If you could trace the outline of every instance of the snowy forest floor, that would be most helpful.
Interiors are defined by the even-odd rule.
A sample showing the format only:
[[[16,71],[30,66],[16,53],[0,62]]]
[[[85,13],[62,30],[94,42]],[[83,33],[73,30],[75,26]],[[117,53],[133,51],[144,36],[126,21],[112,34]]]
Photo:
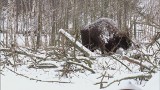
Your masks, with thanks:
[[[157,45],[153,45],[148,52],[144,46],[136,50],[131,49],[126,52],[120,50],[119,52],[110,56],[98,56],[86,57],[82,55],[84,54],[78,51],[80,50],[75,49],[71,46],[66,53],[58,51],[62,49],[58,47],[53,47],[51,50],[39,49],[35,52],[31,49],[25,47],[11,48],[0,48],[1,54],[1,90],[19,90],[21,89],[26,90],[30,89],[31,90],[45,90],[43,89],[49,90],[53,89],[58,90],[70,89],[71,90],[89,89],[96,90],[102,89],[109,90],[117,90],[123,87],[126,83],[131,82],[139,87],[143,89],[150,78],[158,71],[159,65],[159,54],[160,56],[159,48]],[[159,85],[158,78],[156,84]],[[70,53],[77,53],[74,55]],[[151,87],[154,83],[152,81]],[[158,90],[159,86],[158,88],[154,90]],[[147,87],[150,85],[146,86]]]

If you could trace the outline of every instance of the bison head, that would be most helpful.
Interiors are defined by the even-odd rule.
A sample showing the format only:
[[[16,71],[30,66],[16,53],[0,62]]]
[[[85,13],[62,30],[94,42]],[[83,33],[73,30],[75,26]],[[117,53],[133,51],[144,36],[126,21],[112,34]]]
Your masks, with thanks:
[[[111,38],[107,41],[109,42],[105,44],[106,52],[116,52],[117,49],[122,48],[125,50],[127,50],[131,45],[131,40],[128,33],[122,32],[124,31],[119,31],[118,33],[113,36],[113,38]]]

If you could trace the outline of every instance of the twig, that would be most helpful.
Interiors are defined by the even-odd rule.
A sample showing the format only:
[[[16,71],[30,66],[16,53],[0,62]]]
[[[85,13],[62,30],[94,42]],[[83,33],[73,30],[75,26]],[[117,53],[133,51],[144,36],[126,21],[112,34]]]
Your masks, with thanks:
[[[106,74],[106,70],[105,72],[102,76],[102,78],[100,84],[100,89],[103,88],[103,81]]]
[[[111,56],[111,57],[119,62],[123,65],[130,71],[132,72],[132,70],[126,65],[115,57],[113,56]]]

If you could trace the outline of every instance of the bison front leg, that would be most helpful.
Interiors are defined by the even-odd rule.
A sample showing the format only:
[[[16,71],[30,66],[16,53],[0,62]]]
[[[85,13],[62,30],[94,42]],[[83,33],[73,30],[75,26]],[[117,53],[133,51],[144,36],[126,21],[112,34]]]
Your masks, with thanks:
[[[105,48],[105,43],[102,39],[101,37],[97,37],[99,38],[98,43],[99,47],[101,51],[101,54],[104,54]]]

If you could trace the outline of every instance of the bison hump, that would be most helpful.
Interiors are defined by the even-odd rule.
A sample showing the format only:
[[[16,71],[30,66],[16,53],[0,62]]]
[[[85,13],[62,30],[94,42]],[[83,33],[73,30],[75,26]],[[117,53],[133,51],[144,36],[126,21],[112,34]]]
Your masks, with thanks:
[[[116,22],[113,20],[109,18],[101,18],[95,21],[90,24],[86,25],[83,30],[98,30],[96,32],[100,34],[101,35],[99,35],[102,40],[105,41],[106,44],[107,42],[110,38],[113,38],[113,35],[117,33],[118,31],[118,27],[117,22]]]

